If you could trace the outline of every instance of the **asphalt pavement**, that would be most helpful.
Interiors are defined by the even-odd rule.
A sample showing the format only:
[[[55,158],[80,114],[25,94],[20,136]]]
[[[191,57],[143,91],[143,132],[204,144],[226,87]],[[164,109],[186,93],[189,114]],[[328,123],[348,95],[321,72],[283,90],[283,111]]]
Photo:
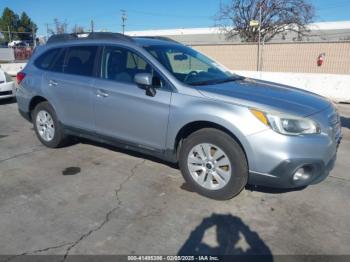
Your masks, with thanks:
[[[249,187],[231,201],[212,201],[193,192],[186,186],[178,169],[166,163],[127,151],[121,151],[116,148],[87,141],[78,141],[70,146],[58,149],[50,149],[42,146],[35,136],[32,125],[19,116],[16,103],[0,100],[0,254],[16,259],[28,254],[59,254],[63,260],[74,254],[204,254],[291,254],[295,255],[350,254],[350,105],[338,105],[342,116],[344,138],[340,146],[335,169],[325,181],[301,190],[289,191]]]

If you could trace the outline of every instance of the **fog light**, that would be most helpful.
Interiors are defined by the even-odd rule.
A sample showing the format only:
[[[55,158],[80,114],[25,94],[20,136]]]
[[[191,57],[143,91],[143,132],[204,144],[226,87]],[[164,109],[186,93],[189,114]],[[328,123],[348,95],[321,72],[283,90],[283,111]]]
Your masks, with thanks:
[[[293,176],[293,181],[297,182],[301,181],[305,181],[309,179],[310,179],[312,172],[312,167],[308,166],[303,166],[297,170]]]

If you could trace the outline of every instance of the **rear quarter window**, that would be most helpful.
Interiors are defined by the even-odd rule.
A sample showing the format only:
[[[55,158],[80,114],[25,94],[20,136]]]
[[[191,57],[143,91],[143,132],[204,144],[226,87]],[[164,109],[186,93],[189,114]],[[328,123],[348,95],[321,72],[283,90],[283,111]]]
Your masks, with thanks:
[[[59,53],[61,49],[59,48],[54,48],[56,49],[52,49],[45,52],[36,59],[34,63],[36,67],[37,67],[44,70],[48,70]]]

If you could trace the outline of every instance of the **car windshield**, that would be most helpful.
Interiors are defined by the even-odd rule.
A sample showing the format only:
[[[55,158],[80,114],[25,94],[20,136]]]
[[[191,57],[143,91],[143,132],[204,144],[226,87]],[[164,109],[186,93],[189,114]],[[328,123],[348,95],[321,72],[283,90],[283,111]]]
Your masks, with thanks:
[[[200,53],[188,47],[179,45],[155,45],[153,46],[145,46],[144,48],[150,53],[177,78],[180,82],[193,86],[214,84],[238,80],[243,78],[230,72],[228,69],[212,60]]]

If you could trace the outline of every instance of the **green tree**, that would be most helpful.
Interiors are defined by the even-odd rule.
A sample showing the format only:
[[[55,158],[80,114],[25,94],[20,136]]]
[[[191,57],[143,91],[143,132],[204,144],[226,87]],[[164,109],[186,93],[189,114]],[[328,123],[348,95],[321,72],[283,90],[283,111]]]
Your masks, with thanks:
[[[7,7],[3,11],[2,15],[0,18],[0,31],[6,31],[3,35],[4,41],[8,42],[11,40],[32,40],[33,38],[32,32],[36,33],[37,29],[36,25],[24,11],[20,17],[13,11]],[[7,31],[10,30],[11,36]]]
[[[33,30],[35,34],[37,30],[37,26],[36,25],[24,11],[21,15],[19,22],[19,25],[17,31],[21,33],[18,34],[19,39],[22,40],[32,40],[33,38],[33,34],[32,36]]]
[[[6,7],[3,11],[2,15],[0,19],[0,27],[1,31],[6,31],[10,30],[12,32],[16,31],[18,27],[19,23],[19,18],[17,14],[16,14],[10,9]],[[9,40],[10,37],[8,33],[4,33],[4,37],[5,41],[9,41],[10,39]],[[11,34],[11,40],[18,39],[19,39],[17,35],[13,34]]]

